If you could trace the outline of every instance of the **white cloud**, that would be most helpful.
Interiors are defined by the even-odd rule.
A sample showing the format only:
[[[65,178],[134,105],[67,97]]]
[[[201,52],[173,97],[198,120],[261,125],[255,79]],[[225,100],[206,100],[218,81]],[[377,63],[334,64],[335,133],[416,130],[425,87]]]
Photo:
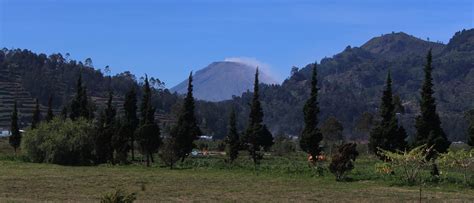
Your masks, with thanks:
[[[271,71],[271,66],[268,64],[260,61],[253,57],[227,57],[229,58],[225,58],[224,61],[241,63],[255,68],[258,67],[260,71],[261,71],[272,78],[274,80],[279,83],[280,81],[279,77]]]

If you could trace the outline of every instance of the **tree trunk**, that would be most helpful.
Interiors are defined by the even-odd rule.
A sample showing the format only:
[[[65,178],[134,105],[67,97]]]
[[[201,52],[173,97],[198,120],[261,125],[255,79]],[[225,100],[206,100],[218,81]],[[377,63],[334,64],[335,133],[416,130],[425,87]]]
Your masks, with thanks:
[[[149,155],[151,159],[151,162],[154,163],[153,153],[150,153]]]
[[[150,157],[148,154],[146,157],[146,166],[149,167],[150,165]]]
[[[132,138],[131,143],[130,147],[131,145],[131,151],[132,161],[136,160],[135,159],[134,152],[134,141]]]

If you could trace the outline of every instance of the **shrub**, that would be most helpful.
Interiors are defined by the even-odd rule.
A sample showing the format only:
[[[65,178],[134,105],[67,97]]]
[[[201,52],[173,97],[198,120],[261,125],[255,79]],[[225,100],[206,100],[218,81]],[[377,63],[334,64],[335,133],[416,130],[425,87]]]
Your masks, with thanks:
[[[117,190],[116,190],[112,193],[105,194],[101,199],[100,202],[103,203],[131,203],[135,201],[136,199],[136,194],[134,193],[125,193],[123,190],[119,189]]]
[[[63,120],[56,118],[49,122],[44,122],[39,125],[38,128],[25,132],[23,141],[21,146],[27,157],[34,162],[38,162],[51,163],[65,165],[89,165],[93,163],[94,157],[93,151],[94,141],[92,134],[93,130],[93,126],[87,121],[83,119],[79,119],[75,121],[69,119]]]
[[[172,169],[176,162],[179,161],[180,157],[176,148],[175,139],[171,138],[166,138],[161,149],[160,157],[164,164]]]
[[[329,167],[331,173],[333,173],[336,177],[336,181],[340,181],[344,179],[347,172],[351,171],[354,167],[354,166],[353,162],[357,159],[356,158],[359,154],[356,149],[357,144],[353,143],[348,143],[339,146],[336,153],[332,156],[332,160]]]
[[[428,166],[431,164],[427,160],[428,155],[432,149],[432,147],[427,148],[427,145],[421,145],[409,151],[404,151],[392,152],[385,150],[379,149],[379,153],[383,156],[387,157],[393,167],[401,170],[404,179],[410,184],[417,183],[418,178],[423,168]]]
[[[460,150],[448,150],[448,152],[440,155],[438,161],[441,165],[446,167],[447,168],[458,168],[462,169],[464,183],[467,183],[469,176],[468,172],[469,168],[473,166],[474,164],[474,148],[469,151],[465,150],[466,149],[462,149]]]

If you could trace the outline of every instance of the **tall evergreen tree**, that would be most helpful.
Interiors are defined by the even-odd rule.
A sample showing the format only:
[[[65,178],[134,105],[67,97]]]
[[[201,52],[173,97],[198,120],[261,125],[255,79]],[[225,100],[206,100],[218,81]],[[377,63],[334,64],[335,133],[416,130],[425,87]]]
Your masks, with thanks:
[[[243,138],[243,142],[246,148],[249,152],[249,154],[253,161],[255,166],[257,166],[263,157],[261,150],[266,150],[270,148],[273,144],[273,137],[267,128],[263,123],[263,112],[259,98],[259,82],[258,77],[259,73],[257,68],[255,76],[253,97],[249,117],[249,121],[248,126]]]
[[[399,126],[399,122],[396,114],[394,100],[393,101],[392,84],[391,73],[389,72],[387,76],[386,85],[384,90],[380,107],[380,113],[381,121],[377,125],[371,132],[369,140],[369,147],[371,151],[375,153],[383,160],[386,158],[378,153],[379,148],[390,151],[403,150],[405,149],[407,144],[405,140],[407,136],[405,129],[401,126]]]
[[[96,136],[95,147],[97,158],[97,163],[105,163],[109,161],[113,161],[113,157],[112,138],[115,133],[115,123],[116,109],[114,108],[112,103],[113,99],[113,93],[109,91],[109,96],[106,107],[100,115],[98,123]]]
[[[36,99],[35,102],[35,107],[32,118],[31,127],[33,129],[35,129],[40,122],[41,116],[40,108],[38,99]]]
[[[48,122],[52,120],[54,116],[53,111],[52,102],[53,98],[52,95],[50,95],[48,101],[48,107],[47,114],[45,118],[46,121]]]
[[[18,115],[17,102],[15,101],[13,110],[11,118],[11,125],[10,130],[11,134],[9,138],[9,143],[14,149],[16,155],[17,149],[20,145],[22,137],[22,136],[19,130],[18,119]]]
[[[178,157],[183,161],[191,152],[194,146],[194,140],[197,140],[202,133],[200,129],[197,124],[197,121],[195,115],[195,103],[193,95],[193,84],[192,86],[193,76],[191,71],[188,80],[188,89],[183,105],[179,114],[177,124],[172,128],[171,133],[171,139],[175,139],[168,142],[174,144],[174,146],[169,148],[175,150]]]
[[[139,123],[139,121],[137,115],[137,98],[136,94],[135,89],[133,86],[126,94],[125,96],[125,100],[123,105],[125,114],[125,122],[127,127],[128,125],[129,131],[128,129],[129,135],[128,135],[130,142],[130,147],[132,159],[133,160],[135,159],[134,150],[135,137],[134,135]]]
[[[158,125],[155,121],[155,109],[151,103],[152,94],[151,90],[147,76],[146,75],[143,92],[143,97],[141,107],[141,115],[142,119],[140,121],[141,124],[137,134],[137,141],[140,147],[141,152],[146,158],[146,165],[150,167],[150,162],[153,162],[153,154],[157,152],[161,144],[160,129]]]
[[[441,127],[441,123],[440,118],[436,110],[436,104],[434,96],[433,83],[432,70],[433,72],[432,61],[432,54],[430,49],[427,55],[427,61],[424,70],[425,74],[421,92],[421,99],[420,104],[421,114],[417,116],[415,124],[416,130],[416,134],[414,144],[415,146],[419,146],[425,144],[429,146],[433,146],[433,151],[428,155],[428,159],[435,158],[437,153],[442,153],[446,152],[449,147],[451,143],[447,138],[445,132]]]
[[[315,63],[313,67],[312,73],[311,88],[311,93],[310,97],[306,102],[303,109],[304,117],[304,128],[302,133],[300,137],[300,141],[299,143],[302,150],[309,154],[313,157],[317,157],[321,152],[320,143],[322,141],[323,137],[318,126],[318,115],[319,111],[318,100],[317,75],[317,64]]]
[[[76,94],[71,104],[71,107],[70,118],[74,120],[77,118],[82,117],[88,119],[91,117],[90,107],[88,101],[86,88],[83,86],[82,81],[82,76],[80,73],[78,80],[76,84]]]
[[[229,120],[229,123],[227,136],[225,140],[227,146],[226,147],[226,152],[228,156],[228,158],[231,164],[238,156],[239,150],[241,146],[240,141],[240,137],[237,129],[236,122],[236,115],[235,110],[236,109],[232,108]]]

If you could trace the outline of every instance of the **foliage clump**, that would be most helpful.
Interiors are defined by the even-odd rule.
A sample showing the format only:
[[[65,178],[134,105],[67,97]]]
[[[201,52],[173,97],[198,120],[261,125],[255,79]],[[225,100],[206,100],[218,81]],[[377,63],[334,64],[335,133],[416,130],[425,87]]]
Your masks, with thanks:
[[[36,129],[30,130],[24,133],[24,138],[22,141],[21,146],[23,151],[31,161],[42,163],[51,163],[63,165],[88,165],[93,164],[95,159],[94,150],[94,139],[93,135],[94,129],[93,125],[88,121],[82,118],[73,121],[69,119],[63,120],[59,118],[55,118],[49,122],[44,122],[39,124]]]
[[[356,149],[357,144],[353,143],[348,143],[339,146],[336,153],[332,156],[332,160],[329,166],[329,168],[330,172],[334,174],[336,177],[336,181],[340,181],[345,179],[345,175],[354,168],[354,162],[359,154]]]

